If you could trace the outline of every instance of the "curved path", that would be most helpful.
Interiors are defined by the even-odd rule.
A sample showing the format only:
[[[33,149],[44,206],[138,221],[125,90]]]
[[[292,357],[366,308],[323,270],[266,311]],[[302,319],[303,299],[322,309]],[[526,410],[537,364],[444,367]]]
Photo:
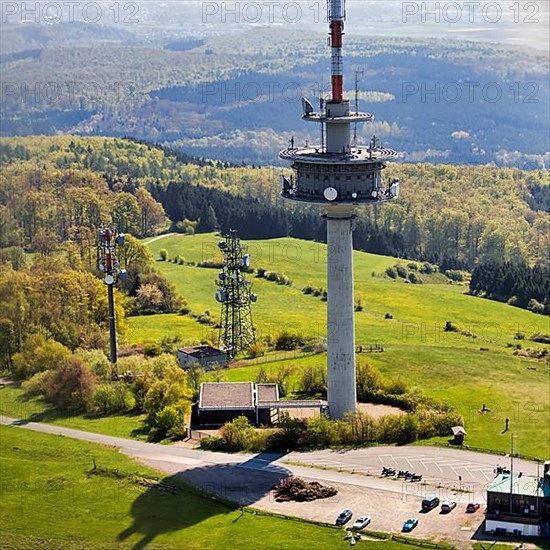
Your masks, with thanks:
[[[121,452],[170,475],[178,474],[201,489],[241,504],[305,518],[331,522],[342,508],[349,507],[357,513],[367,513],[373,517],[372,529],[398,533],[404,520],[418,514],[420,500],[426,494],[437,493],[441,499],[457,500],[460,506],[451,514],[440,516],[437,511],[421,516],[421,523],[413,534],[423,537],[445,538],[455,541],[464,541],[465,548],[469,547],[468,542],[474,535],[478,536],[483,517],[481,510],[474,514],[463,514],[465,504],[472,500],[485,503],[485,486],[492,477],[492,471],[498,462],[506,466],[504,458],[446,448],[414,446],[406,447],[377,447],[345,451],[324,450],[307,453],[292,452],[288,453],[235,454],[208,452],[182,447],[148,443],[41,423],[36,423],[0,416],[0,423],[9,426],[69,437],[118,448]],[[276,503],[270,490],[275,482],[288,476],[298,476],[332,485],[338,489],[338,494],[328,499],[307,503]],[[427,483],[421,484],[379,477],[382,465],[411,470],[424,474]],[[536,473],[537,465],[519,460],[514,463],[517,472]]]

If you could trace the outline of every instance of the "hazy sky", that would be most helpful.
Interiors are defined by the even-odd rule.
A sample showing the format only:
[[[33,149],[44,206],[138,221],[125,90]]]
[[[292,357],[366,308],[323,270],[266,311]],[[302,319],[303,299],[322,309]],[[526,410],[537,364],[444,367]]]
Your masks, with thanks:
[[[63,0],[19,1],[0,0],[2,23],[29,21],[44,23],[73,20],[120,26],[131,32],[157,39],[179,36],[207,36],[213,34],[238,32],[254,26],[268,25],[301,28],[323,32],[327,29],[326,19],[326,0],[119,0],[77,0],[70,2]],[[452,38],[501,42],[507,44],[527,45],[548,52],[550,48],[550,0],[440,0],[436,1],[398,0],[347,0],[347,31],[355,35],[364,34],[379,36]]]

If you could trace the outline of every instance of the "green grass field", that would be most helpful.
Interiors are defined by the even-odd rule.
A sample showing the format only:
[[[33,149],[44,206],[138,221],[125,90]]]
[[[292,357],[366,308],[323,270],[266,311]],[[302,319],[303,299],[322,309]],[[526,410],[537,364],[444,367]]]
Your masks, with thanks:
[[[31,549],[62,550],[122,548],[127,549],[217,549],[240,548],[300,550],[304,548],[319,549],[345,548],[350,544],[343,539],[343,530],[275,517],[245,513],[200,495],[183,485],[175,476],[164,477],[157,472],[139,464],[109,448],[86,442],[15,428],[0,426],[0,548],[7,550]],[[176,488],[178,493],[162,493],[154,485],[146,486],[142,480],[162,482]],[[389,540],[383,547],[389,550],[401,550],[409,547]],[[362,542],[362,548],[375,550],[380,542]],[[94,462],[105,473],[98,475],[92,472]]]
[[[135,415],[129,414],[124,415],[118,414],[105,417],[97,417],[79,413],[61,411],[44,401],[42,397],[26,397],[23,390],[17,385],[12,384],[0,387],[0,414],[8,417],[38,422],[42,422],[119,437],[134,438],[146,440],[148,436],[143,428],[144,414]]]
[[[358,361],[372,362],[388,377],[400,376],[426,393],[455,406],[464,416],[470,445],[505,451],[509,449],[509,433],[502,434],[505,418],[509,418],[519,452],[543,458],[550,457],[549,396],[549,376],[546,363],[517,358],[506,344],[517,344],[514,334],[550,333],[550,319],[505,304],[465,295],[466,287],[453,284],[407,284],[382,276],[385,268],[399,262],[394,258],[354,252],[356,296],[361,298],[364,310],[356,314],[357,344],[379,343],[385,348],[385,353],[359,354]],[[300,292],[304,286],[326,287],[326,245],[292,239],[247,242],[254,269],[262,268],[287,274],[293,282],[291,288],[253,277],[254,289],[259,298],[253,309],[253,316],[260,335],[275,334],[284,328],[301,332],[307,336],[326,335],[326,303]],[[186,298],[193,313],[200,314],[207,310],[216,317],[220,314],[214,298],[217,270],[157,261],[156,266]],[[193,343],[216,336],[211,327],[201,325],[190,318],[176,314],[129,318],[131,342],[154,341],[164,336],[180,336],[184,342]],[[188,262],[220,259],[215,234],[189,236],[174,235],[154,241],[149,247],[156,259],[164,247],[170,259],[179,254]],[[255,365],[226,371],[226,380],[253,380],[261,366]],[[326,362],[325,355],[286,361],[295,368],[294,381],[303,366]],[[443,331],[446,320],[478,336],[474,338]],[[482,416],[476,412],[484,404],[493,411]],[[264,365],[268,372],[275,370],[280,363],[275,362]],[[524,347],[542,347],[525,339]],[[386,311],[394,316],[391,320],[384,318]]]

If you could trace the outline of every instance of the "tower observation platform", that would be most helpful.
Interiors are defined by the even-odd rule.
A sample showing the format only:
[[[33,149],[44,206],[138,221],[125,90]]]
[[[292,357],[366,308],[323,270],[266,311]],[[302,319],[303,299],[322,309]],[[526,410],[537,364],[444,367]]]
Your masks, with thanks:
[[[346,413],[356,411],[356,389],[355,338],[352,239],[356,206],[367,204],[381,204],[399,197],[400,183],[398,179],[384,180],[382,174],[388,163],[398,157],[394,150],[381,146],[374,135],[367,145],[357,145],[351,134],[352,125],[371,122],[374,118],[371,113],[359,112],[357,102],[354,110],[350,110],[350,101],[343,95],[343,64],[342,45],[345,17],[345,0],[328,0],[328,16],[330,23],[330,39],[332,55],[331,70],[332,91],[329,100],[321,99],[318,113],[307,98],[302,98],[302,120],[321,124],[321,144],[296,148],[292,137],[287,149],[280,152],[279,157],[290,163],[295,175],[289,177],[281,176],[281,195],[284,199],[320,205],[327,220],[327,286],[328,316],[327,320],[328,360],[328,407],[331,418],[342,418]]]

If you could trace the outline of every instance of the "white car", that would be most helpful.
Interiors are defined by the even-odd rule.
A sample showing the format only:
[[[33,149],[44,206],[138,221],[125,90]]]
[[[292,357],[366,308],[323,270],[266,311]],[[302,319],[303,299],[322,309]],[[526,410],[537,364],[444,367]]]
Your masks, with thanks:
[[[441,513],[447,513],[451,512],[455,507],[456,509],[457,503],[454,501],[444,501],[441,507]]]
[[[352,526],[352,529],[357,530],[359,530],[365,528],[371,522],[371,518],[369,516],[365,515],[364,516],[360,516],[354,523]]]

